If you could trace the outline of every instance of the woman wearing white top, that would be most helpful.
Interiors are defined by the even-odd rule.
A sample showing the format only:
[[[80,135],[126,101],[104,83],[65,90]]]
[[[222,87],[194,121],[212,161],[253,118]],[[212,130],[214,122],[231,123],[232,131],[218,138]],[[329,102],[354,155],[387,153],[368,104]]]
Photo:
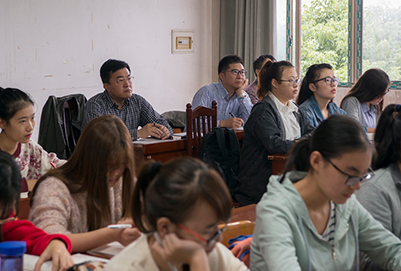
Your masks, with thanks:
[[[258,95],[261,100],[255,104],[247,121],[244,127],[244,135],[243,146],[241,154],[240,171],[238,178],[239,183],[234,192],[235,199],[242,205],[246,205],[258,202],[265,191],[269,178],[272,173],[272,161],[267,159],[269,154],[286,154],[294,144],[296,140],[309,135],[314,130],[304,113],[299,111],[297,105],[291,101],[297,96],[300,81],[293,65],[289,61],[272,62],[268,60],[263,66],[258,76]]]
[[[188,157],[186,158],[179,158],[163,165],[158,162],[145,165],[139,174],[134,193],[132,216],[135,224],[141,232],[145,233],[136,241],[127,247],[107,264],[104,271],[118,270],[123,271],[153,270],[170,271],[178,270],[227,271],[247,271],[245,264],[235,257],[230,250],[220,243],[220,236],[223,230],[218,226],[228,222],[231,212],[231,197],[227,187],[219,174],[214,170],[207,167],[204,163],[197,159]]]

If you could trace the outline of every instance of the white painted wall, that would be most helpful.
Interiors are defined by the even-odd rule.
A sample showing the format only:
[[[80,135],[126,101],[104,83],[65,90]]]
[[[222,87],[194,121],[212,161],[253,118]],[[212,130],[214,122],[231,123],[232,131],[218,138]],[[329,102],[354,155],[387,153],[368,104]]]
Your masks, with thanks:
[[[213,9],[212,0],[121,0],[117,1],[99,0],[0,0],[0,87],[16,87],[31,94],[37,105],[37,123],[33,138],[37,141],[41,111],[49,95],[62,96],[73,93],[83,93],[88,99],[103,90],[99,70],[103,62],[110,58],[122,59],[129,63],[134,78],[134,91],[147,99],[159,113],[170,110],[185,110],[186,103],[191,102],[194,94],[202,85],[210,83],[217,67],[212,67],[212,49],[219,45],[212,45],[212,25]],[[171,54],[171,29],[194,29],[194,54]]]

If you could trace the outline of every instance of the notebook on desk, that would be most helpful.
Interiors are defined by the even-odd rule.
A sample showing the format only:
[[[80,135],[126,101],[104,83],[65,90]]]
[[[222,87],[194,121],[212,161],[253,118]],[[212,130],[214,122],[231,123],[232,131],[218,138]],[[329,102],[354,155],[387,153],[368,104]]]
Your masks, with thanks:
[[[36,263],[38,261],[39,257],[39,256],[24,254],[23,263],[23,270],[26,271],[33,271]],[[97,257],[81,254],[78,254],[80,253],[72,255],[72,256],[74,263],[77,264],[89,261],[97,261],[108,262],[109,260]],[[50,260],[43,263],[40,269],[40,271],[51,271],[52,269],[52,261]]]

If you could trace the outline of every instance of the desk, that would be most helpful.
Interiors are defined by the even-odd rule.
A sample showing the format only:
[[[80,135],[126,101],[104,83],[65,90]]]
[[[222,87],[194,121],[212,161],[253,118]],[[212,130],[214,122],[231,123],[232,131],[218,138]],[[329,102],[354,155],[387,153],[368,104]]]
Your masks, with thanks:
[[[268,160],[272,160],[272,175],[280,175],[284,172],[286,164],[289,158],[289,154],[274,154],[268,156]]]
[[[249,205],[232,209],[231,214],[231,222],[234,222],[248,220],[252,222],[256,222],[256,204],[251,204]]]
[[[143,140],[133,142],[134,148],[134,156],[135,160],[136,174],[138,175],[142,166],[149,160],[154,160],[162,162],[166,162],[174,158],[186,156],[187,154],[186,146],[187,144],[186,139],[162,140],[156,140]],[[242,144],[244,132],[243,130],[235,130],[236,134],[241,146]]]

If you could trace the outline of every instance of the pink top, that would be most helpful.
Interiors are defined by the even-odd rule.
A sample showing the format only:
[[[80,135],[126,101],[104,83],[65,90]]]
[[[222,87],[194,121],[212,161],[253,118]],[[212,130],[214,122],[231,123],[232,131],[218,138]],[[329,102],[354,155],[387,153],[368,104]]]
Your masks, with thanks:
[[[50,234],[57,233],[64,234],[88,232],[87,223],[87,209],[86,205],[87,193],[71,194],[66,185],[60,180],[54,177],[48,177],[39,184],[35,193],[29,215],[29,220],[38,227]],[[109,188],[111,216],[111,221],[106,222],[100,227],[105,227],[109,224],[116,224],[122,217],[122,179],[120,179],[113,187]]]

